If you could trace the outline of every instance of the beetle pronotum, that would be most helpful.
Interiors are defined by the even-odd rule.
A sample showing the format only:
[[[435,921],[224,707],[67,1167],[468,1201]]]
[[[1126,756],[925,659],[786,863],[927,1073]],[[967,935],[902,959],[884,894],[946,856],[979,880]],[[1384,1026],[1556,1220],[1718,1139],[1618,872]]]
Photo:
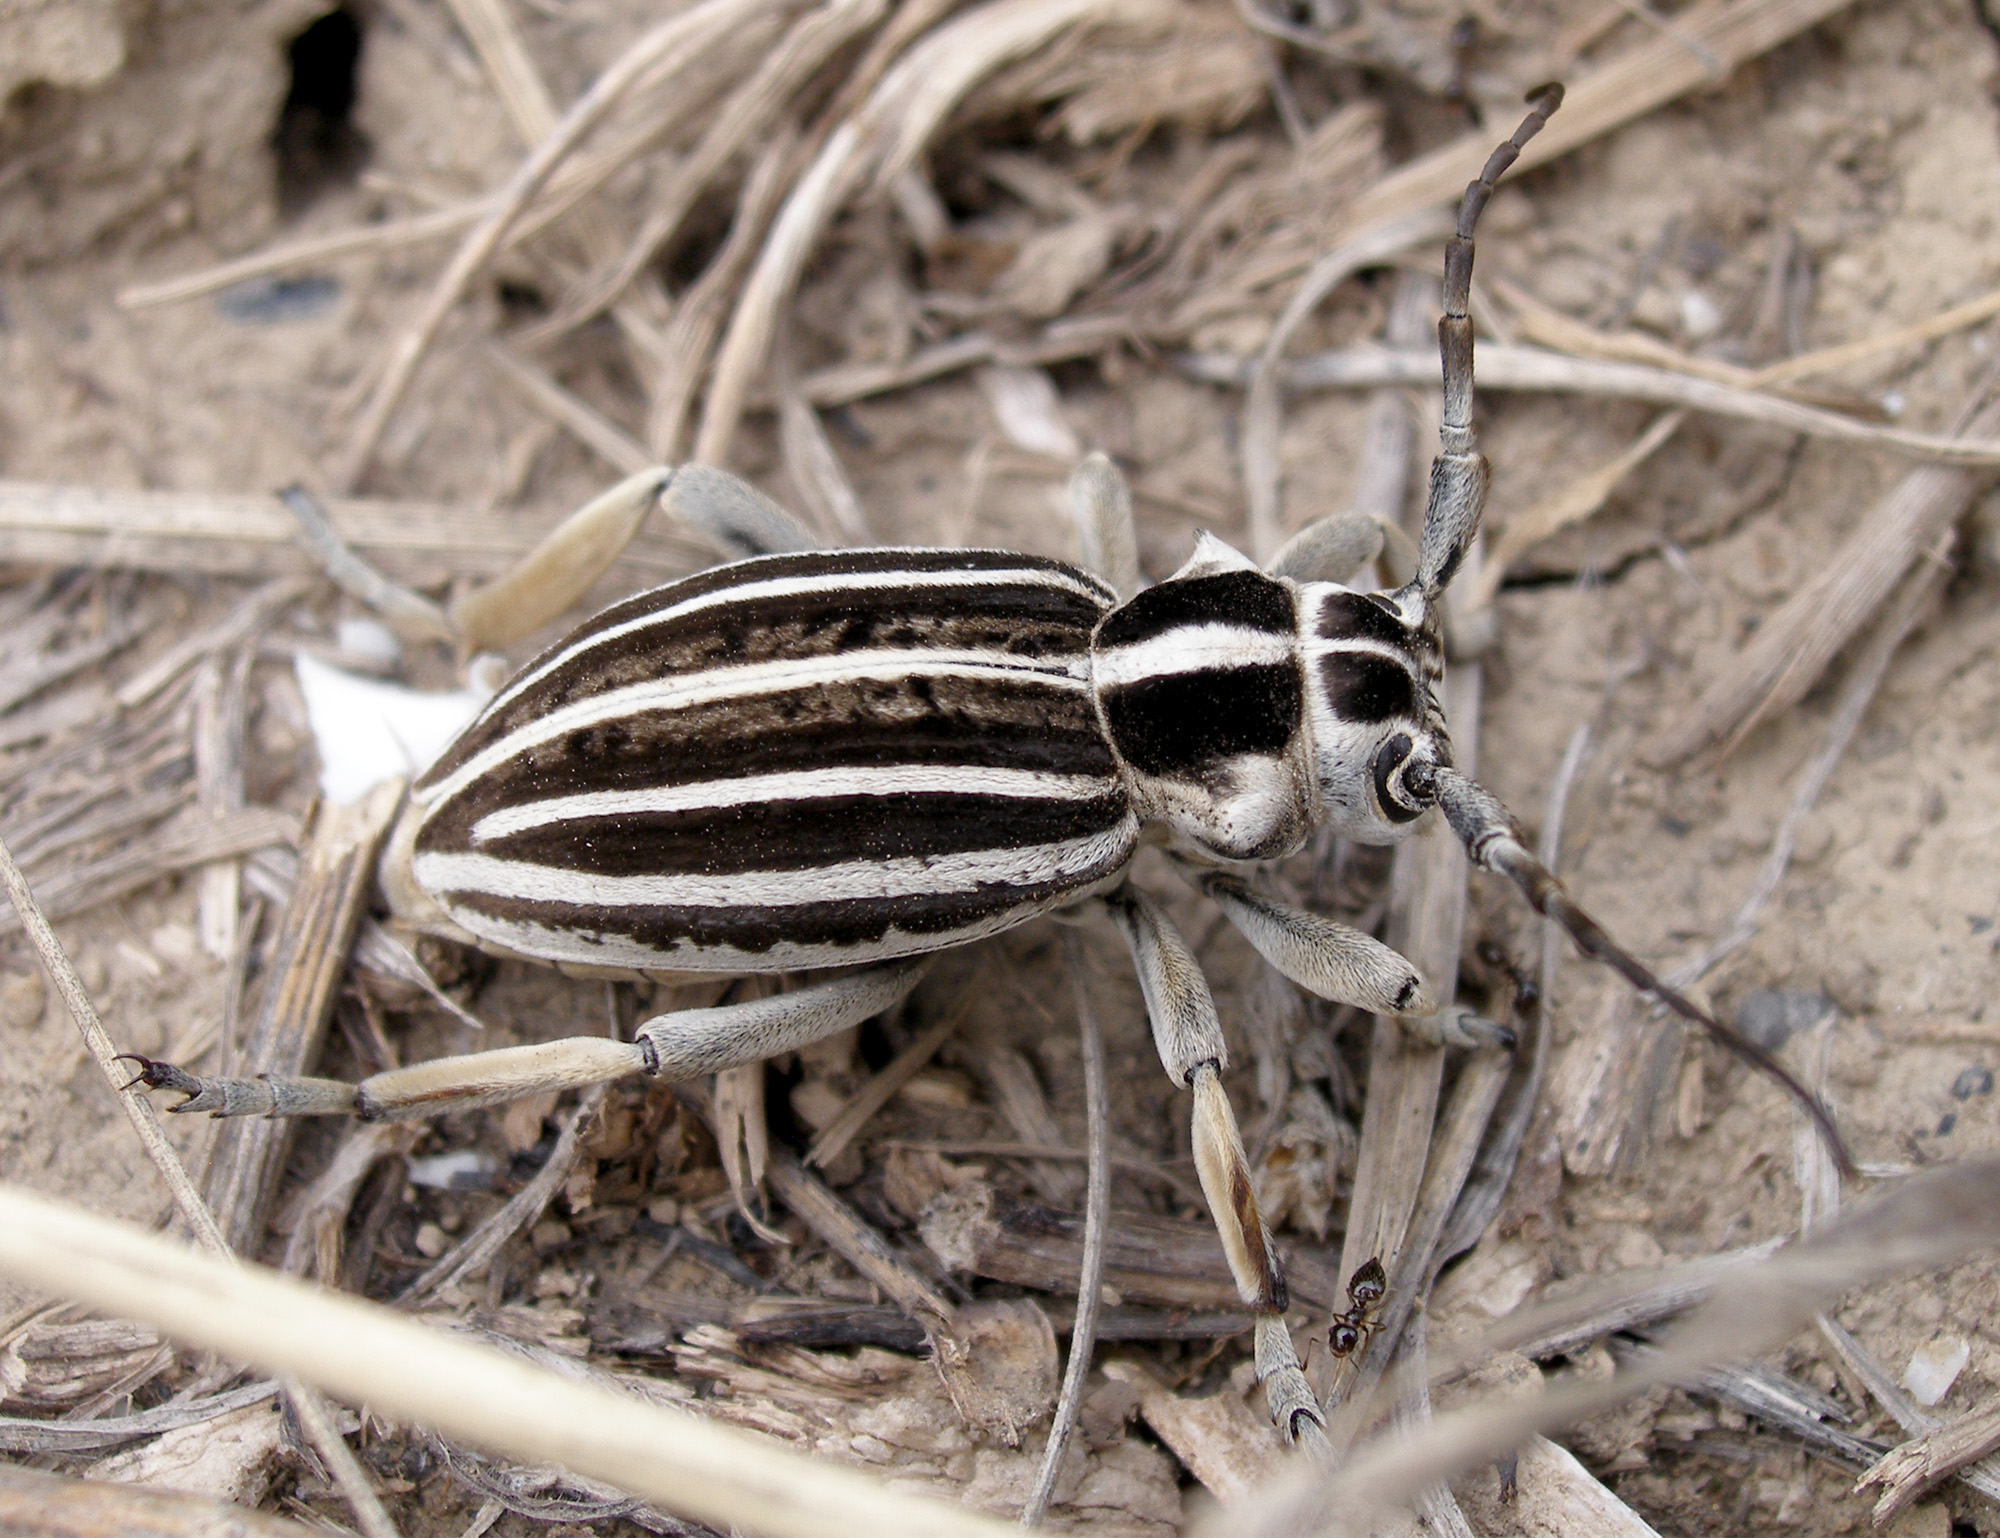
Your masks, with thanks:
[[[664,586],[603,611],[521,670],[417,782],[383,874],[395,906],[437,932],[543,963],[659,973],[839,970],[777,997],[652,1018],[627,1043],[591,1038],[509,1048],[387,1071],[360,1082],[199,1078],[166,1064],[144,1064],[146,1083],[186,1091],[185,1111],[414,1117],[637,1073],[683,1078],[755,1062],[855,1026],[907,994],[931,954],[1088,901],[1102,905],[1130,944],[1164,1067],[1193,1097],[1193,1153],[1238,1289],[1257,1319],[1255,1357],[1274,1421],[1290,1435],[1322,1417],[1283,1320],[1287,1296],[1221,1077],[1227,1053],[1211,996],[1187,943],[1125,872],[1143,836],[1161,841],[1270,964],[1315,994],[1442,1031],[1450,1020],[1412,965],[1375,939],[1264,895],[1235,867],[1293,853],[1317,825],[1367,843],[1394,842],[1437,807],[1478,866],[1507,875],[1586,951],[1782,1080],[1840,1148],[1826,1113],[1768,1057],[1664,985],[1575,905],[1490,794],[1456,771],[1434,690],[1442,674],[1441,597],[1479,524],[1488,472],[1474,440],[1470,282],[1474,225],[1496,182],[1561,99],[1552,86],[1466,191],[1447,253],[1440,337],[1445,408],[1414,580],[1392,593],[1357,592],[1314,562],[1340,540],[1296,541],[1266,571],[1205,533],[1180,571],[1140,592],[1053,560],[981,550],[818,550],[790,518],[733,477],[697,466],[658,474],[643,487],[672,509],[765,554]],[[1090,547],[1132,550],[1123,485],[1099,456],[1072,483]],[[1376,1284],[1358,1276],[1349,1330],[1357,1338]]]

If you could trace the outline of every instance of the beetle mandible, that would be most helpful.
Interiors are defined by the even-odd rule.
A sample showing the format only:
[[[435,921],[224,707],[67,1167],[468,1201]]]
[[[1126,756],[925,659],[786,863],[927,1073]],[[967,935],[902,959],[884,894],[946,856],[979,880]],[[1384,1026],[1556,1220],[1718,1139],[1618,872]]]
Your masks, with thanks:
[[[1274,1421],[1290,1436],[1322,1417],[1283,1320],[1288,1299],[1221,1077],[1228,1057],[1212,997],[1186,941],[1124,873],[1144,837],[1158,840],[1271,965],[1316,995],[1446,1032],[1452,1020],[1411,964],[1374,938],[1264,895],[1236,867],[1292,854],[1319,825],[1366,844],[1398,841],[1436,807],[1479,867],[1506,875],[1582,948],[1785,1083],[1846,1157],[1825,1111],[1773,1061],[1662,983],[1576,906],[1494,797],[1456,770],[1435,691],[1443,672],[1442,595],[1479,525],[1488,474],[1474,437],[1470,286],[1474,225],[1496,182],[1561,101],[1551,86],[1466,191],[1447,252],[1440,337],[1445,407],[1414,579],[1389,594],[1351,590],[1313,554],[1342,541],[1295,541],[1265,570],[1208,534],[1171,578],[1135,592],[1058,561],[980,550],[818,550],[789,516],[735,478],[704,466],[657,472],[626,486],[758,554],[646,593],[602,611],[519,672],[418,780],[383,865],[392,907],[428,928],[498,952],[575,968],[671,973],[841,969],[777,997],[654,1017],[628,1043],[583,1037],[396,1068],[360,1082],[203,1078],[146,1062],[143,1080],[189,1094],[180,1111],[412,1118],[640,1073],[678,1080],[758,1061],[832,1035],[883,1011],[915,986],[926,956],[1089,901],[1103,905],[1131,947],[1163,1066],[1192,1096],[1194,1158],[1240,1294],[1256,1317],[1255,1357]],[[1071,484],[1090,547],[1130,552],[1129,502],[1109,461],[1094,455]]]

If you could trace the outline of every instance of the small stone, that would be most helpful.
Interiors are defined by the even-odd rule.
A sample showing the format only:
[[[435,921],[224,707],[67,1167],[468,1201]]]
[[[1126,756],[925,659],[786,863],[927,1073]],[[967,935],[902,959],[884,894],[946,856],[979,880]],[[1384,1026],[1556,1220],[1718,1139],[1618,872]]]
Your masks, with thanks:
[[[1796,1032],[1817,1026],[1835,1006],[1825,994],[1790,990],[1755,990],[1744,997],[1738,1010],[1737,1027],[1745,1037],[1767,1050],[1775,1050]]]
[[[167,923],[157,927],[148,935],[148,944],[152,951],[163,960],[174,966],[185,967],[194,961],[199,946],[194,929],[185,923]]]
[[[673,1197],[655,1197],[646,1204],[646,1215],[652,1221],[667,1227],[678,1224],[680,1216],[680,1204]]]
[[[1936,1337],[1916,1349],[1906,1367],[1901,1380],[1903,1386],[1920,1405],[1931,1407],[1940,1403],[1970,1360],[1970,1345],[1963,1337],[1946,1335]]]
[[[544,1218],[536,1223],[530,1231],[531,1244],[538,1253],[546,1253],[568,1242],[571,1237],[571,1231],[565,1223],[556,1218]]]
[[[7,973],[0,980],[0,1022],[15,1030],[27,1030],[39,1022],[46,1006],[47,996],[44,981],[39,972]]]
[[[449,1243],[448,1237],[442,1228],[434,1222],[425,1222],[419,1226],[414,1237],[415,1249],[426,1259],[435,1259],[443,1254]]]
[[[1955,1078],[1950,1088],[1952,1096],[1961,1101],[1991,1093],[1994,1087],[1994,1076],[1991,1070],[1981,1065],[1972,1065],[1962,1070]]]

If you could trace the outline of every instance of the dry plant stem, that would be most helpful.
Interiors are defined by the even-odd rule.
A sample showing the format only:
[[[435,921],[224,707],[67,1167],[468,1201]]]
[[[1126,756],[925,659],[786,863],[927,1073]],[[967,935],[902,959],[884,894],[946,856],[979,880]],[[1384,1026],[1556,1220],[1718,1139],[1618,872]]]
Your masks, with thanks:
[[[1371,1039],[1369,1086],[1339,1274],[1348,1276],[1377,1256],[1393,1277],[1416,1280],[1429,1255],[1415,1255],[1410,1227],[1424,1182],[1443,1071],[1444,1049],[1415,1039],[1394,1019],[1376,1018]],[[1462,847],[1438,819],[1397,850],[1392,869],[1387,943],[1414,962],[1442,1002],[1454,998],[1466,893],[1466,863]],[[1443,701],[1457,760],[1466,773],[1476,772],[1481,668],[1475,663],[1454,668],[1445,678]],[[1343,1454],[1362,1429],[1366,1395],[1335,1405],[1327,1430],[1337,1454]],[[1396,1342],[1386,1328],[1377,1332],[1364,1360],[1378,1376]]]
[[[1754,1267],[1742,1268],[1651,1357],[1605,1382],[1564,1384],[1525,1402],[1476,1405],[1439,1419],[1425,1435],[1370,1444],[1329,1477],[1295,1476],[1247,1509],[1228,1512],[1226,1529],[1206,1523],[1201,1532],[1243,1538],[1360,1532],[1370,1513],[1408,1500],[1425,1485],[1496,1456],[1533,1434],[1602,1411],[1655,1384],[1679,1382],[1719,1361],[1738,1359],[1779,1344],[1841,1294],[1871,1281],[1949,1263],[1971,1252],[2000,1246],[2000,1160],[1969,1161],[1924,1172],[1856,1204],[1818,1233]]]
[[[256,578],[290,575],[317,577],[320,571],[298,541],[296,524],[274,498],[153,491],[123,491],[0,480],[0,560],[23,564],[152,570],[183,576],[200,573]],[[326,508],[343,542],[400,581],[421,587],[457,579],[502,576],[535,544],[535,538],[506,514],[424,504],[335,499]],[[708,548],[668,532],[633,547],[625,557],[655,569],[681,571],[714,557]]]
[[[249,1510],[239,1505],[208,1497],[0,1465],[0,1533],[52,1538],[104,1538],[114,1534],[126,1538],[310,1538],[321,1529]]]
[[[1634,400],[1750,421],[1814,437],[1869,446],[1943,464],[1974,466],[2000,464],[2000,445],[1986,428],[1960,436],[1920,433],[1887,427],[1779,397],[1651,366],[1570,357],[1540,348],[1507,343],[1484,343],[1478,351],[1479,387],[1483,390],[1514,390],[1579,394]],[[1294,389],[1436,384],[1438,369],[1435,353],[1418,349],[1394,350],[1365,343],[1293,361],[1279,370],[1280,383]],[[1224,355],[1192,355],[1181,364],[1194,377],[1227,383],[1245,378],[1248,366],[1240,359]]]
[[[965,1020],[965,1009],[960,1006],[920,1035],[866,1083],[816,1137],[805,1154],[806,1165],[825,1169],[846,1150],[869,1120],[886,1105],[896,1092],[922,1069]]]
[[[300,874],[274,940],[266,989],[243,1045],[243,1075],[295,1076],[308,1072],[316,1060],[357,929],[373,887],[376,853],[403,796],[400,782],[381,786],[350,808],[321,804],[302,860]],[[208,1195],[234,1250],[248,1252],[261,1246],[267,1213],[297,1126],[285,1118],[243,1117],[223,1121],[208,1177]]]
[[[927,1215],[922,1226],[926,1244],[954,1269],[1046,1293],[1074,1293],[1082,1266],[1082,1224],[1075,1216],[996,1192],[983,1183],[961,1188],[969,1198]],[[1107,1235],[1106,1282],[1128,1303],[1169,1309],[1236,1312],[1243,1307],[1212,1224],[1122,1211],[1114,1212]],[[1329,1308],[1344,1296],[1336,1267],[1317,1251],[1303,1249],[1286,1257],[1287,1279],[1294,1297]]]
[[[1874,1484],[1883,1490],[1871,1516],[1876,1524],[1887,1524],[1941,1480],[2000,1451],[2000,1405],[1991,1405],[1955,1419],[1920,1437],[1892,1449],[1868,1469],[1856,1483],[1857,1494]]]
[[[336,480],[340,491],[352,490],[366,474],[380,440],[422,356],[473,277],[498,248],[508,230],[558,166],[635,84],[650,74],[669,72],[697,56],[721,31],[756,9],[753,0],[707,0],[648,30],[603,72],[516,170],[480,223],[465,237],[416,320],[393,343],[382,374],[358,420]]]
[[[646,221],[608,271],[586,279],[579,294],[573,295],[554,316],[529,328],[521,340],[531,346],[550,341],[582,325],[615,301],[677,231],[702,191],[763,131],[809,78],[836,51],[881,20],[885,0],[832,0],[802,18],[759,66],[757,74],[737,88],[695,148],[674,169],[666,185],[651,195]]]
[[[648,413],[647,444],[662,463],[674,463],[682,457],[682,439],[687,416],[723,324],[728,300],[756,256],[772,214],[785,190],[785,177],[796,143],[795,133],[788,127],[777,133],[757,161],[736,204],[727,238],[700,278],[683,293],[666,335],[666,363],[656,381]]]
[[[261,633],[281,609],[304,596],[312,585],[298,577],[287,577],[270,581],[237,603],[220,623],[170,646],[157,659],[120,685],[113,697],[122,709],[132,709],[157,695],[184,671],[206,656],[238,646]]]
[[[514,1235],[536,1222],[573,1172],[581,1156],[583,1135],[602,1103],[609,1086],[601,1084],[587,1088],[563,1118],[557,1142],[543,1166],[526,1185],[452,1249],[410,1283],[396,1300],[407,1307],[432,1293],[461,1283],[485,1269]]]
[[[280,493],[280,498],[297,522],[301,540],[327,577],[351,597],[382,617],[385,622],[406,636],[421,640],[451,640],[455,636],[443,611],[435,603],[390,581],[355,554],[341,539],[319,504],[303,487],[293,486]]]
[[[1338,285],[1360,270],[1384,262],[1408,246],[1449,234],[1453,220],[1439,209],[1422,208],[1354,235],[1316,262],[1283,310],[1251,371],[1242,420],[1242,464],[1248,510],[1250,552],[1260,563],[1274,554],[1283,537],[1284,526],[1278,446],[1282,407],[1278,362],[1296,329]]]
[[[1102,1034],[1089,996],[1083,950],[1074,925],[1062,928],[1065,957],[1075,995],[1085,1087],[1088,1155],[1084,1245],[1069,1351],[1062,1387],[1041,1466],[1020,1518],[1023,1527],[1037,1527],[1044,1516],[1077,1421],[1095,1347],[1104,1270],[1109,1209],[1108,1095]]]
[[[861,1274],[933,1334],[943,1337],[936,1342],[942,1362],[956,1328],[956,1309],[919,1273],[907,1263],[873,1227],[783,1149],[771,1148],[766,1173],[772,1195]]]
[[[1847,1330],[1824,1313],[1815,1320],[1816,1327],[1842,1364],[1864,1383],[1868,1391],[1910,1437],[1923,1439],[1939,1429],[1944,1422],[1913,1402],[1874,1358],[1864,1351]],[[1991,1501],[2000,1501],[2000,1459],[1989,1458],[1957,1470],[1958,1480]]]
[[[867,176],[882,190],[913,162],[954,105],[987,73],[1032,51],[1072,25],[1118,10],[1122,0],[992,0],[933,29],[890,68],[864,104],[829,134],[810,168],[797,180],[776,219],[756,265],[744,283],[717,357],[692,457],[700,463],[725,464],[752,385],[766,363],[779,315],[788,304],[821,230]]]
[[[298,836],[295,818],[269,807],[251,806],[212,820],[198,814],[181,816],[150,835],[101,858],[69,866],[40,879],[44,912],[63,919],[116,899],[177,871],[290,843]],[[22,922],[16,915],[0,914],[0,938],[12,933]]]
[[[132,1089],[129,1069],[118,1062],[118,1054],[80,980],[4,842],[0,840],[0,878],[28,939],[150,1160],[162,1176],[180,1214],[203,1245],[214,1253],[227,1255],[230,1247],[165,1135],[152,1104],[145,1094]]]
[[[1572,480],[1554,495],[1511,517],[1497,530],[1477,584],[1469,584],[1468,605],[1476,609],[1493,601],[1509,567],[1532,547],[1562,529],[1593,516],[1622,482],[1670,439],[1685,420],[1685,411],[1675,410],[1662,414],[1629,446],[1609,461]]]
[[[211,1420],[272,1398],[278,1391],[278,1383],[267,1380],[211,1396],[180,1397],[152,1409],[121,1417],[101,1417],[85,1421],[61,1420],[21,1417],[0,1417],[0,1451],[24,1455],[69,1454],[110,1450],[135,1440]]]
[[[510,347],[489,341],[483,349],[487,362],[530,403],[607,462],[624,477],[638,474],[652,468],[655,462],[643,445],[540,369],[519,357]]]
[[[1644,758],[1660,767],[1676,764],[1719,743],[1724,753],[1732,751],[1760,722],[1798,702],[1874,614],[1914,564],[1945,537],[1987,479],[1969,470],[1929,466],[1910,472],[1867,516],[1825,565],[1764,623],[1727,671],[1708,686],[1696,704],[1640,748]],[[2000,429],[2000,400],[1986,405],[1965,426],[1966,436],[1984,437]]]
[[[1576,1092],[1560,1113],[1558,1133],[1566,1165],[1576,1174],[1599,1174],[1630,1166],[1642,1154],[1660,1087],[1676,1062],[1684,1031],[1677,1020],[1658,1018],[1629,999],[1619,999],[1604,1029],[1594,1034]],[[1818,751],[1801,772],[1789,807],[1774,834],[1769,854],[1727,929],[1700,956],[1668,973],[1664,981],[1677,990],[1688,987],[1756,935],[1760,912],[1781,885],[1802,828],[1849,745],[1898,650],[1943,585],[1950,568],[1940,561],[1925,564],[1907,583],[1905,592],[1855,665]]]
[[[1549,162],[1659,108],[1688,91],[1710,86],[1721,75],[1846,8],[1848,0],[1704,0],[1673,18],[1683,36],[1651,38],[1568,83],[1562,113],[1521,153],[1520,172]],[[1439,205],[1457,197],[1484,162],[1491,145],[1486,130],[1476,130],[1400,168],[1361,195],[1350,214],[1351,230],[1367,229],[1417,208]],[[1704,48],[1715,67],[1692,51],[1691,47]]]
[[[523,1462],[552,1462],[701,1520],[780,1538],[996,1538],[1019,1531],[1010,1524],[885,1487],[862,1474],[780,1449],[763,1438],[613,1393],[431,1329],[358,1299],[326,1293],[256,1267],[226,1265],[141,1232],[7,1188],[0,1190],[0,1270],[18,1283],[120,1316],[142,1318],[185,1343],[279,1370],[297,1371],[339,1397]]]
[[[165,1136],[149,1098],[134,1090],[81,983],[4,843],[0,841],[0,878],[37,954],[151,1160],[166,1181],[177,1208],[202,1246],[225,1263],[233,1261],[232,1247]],[[394,1529],[344,1441],[331,1426],[314,1392],[287,1379],[284,1386],[304,1427],[369,1538],[394,1538]]]

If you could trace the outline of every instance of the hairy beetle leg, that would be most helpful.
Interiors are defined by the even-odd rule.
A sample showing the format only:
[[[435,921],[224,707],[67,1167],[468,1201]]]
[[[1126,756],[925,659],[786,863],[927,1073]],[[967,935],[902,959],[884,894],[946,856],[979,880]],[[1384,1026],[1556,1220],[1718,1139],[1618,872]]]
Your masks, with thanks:
[[[190,1098],[173,1110],[228,1116],[350,1114],[369,1120],[408,1120],[520,1099],[537,1093],[583,1087],[635,1074],[682,1080],[765,1059],[811,1044],[881,1013],[909,993],[923,973],[924,959],[860,968],[789,993],[747,1002],[661,1015],[641,1025],[630,1043],[582,1036],[470,1054],[389,1070],[355,1084],[315,1078],[234,1079],[191,1075],[173,1065],[143,1060],[139,1079],[149,1086],[177,1090]]]
[[[1241,1298],[1256,1315],[1257,1366],[1274,1422],[1292,1439],[1323,1422],[1318,1403],[1300,1369],[1284,1314],[1289,1302],[1288,1289],[1254,1193],[1247,1156],[1220,1077],[1228,1055],[1211,992],[1190,948],[1153,901],[1128,884],[1102,899],[1131,948],[1160,1058],[1172,1081],[1193,1091],[1192,1145],[1199,1178]]]

